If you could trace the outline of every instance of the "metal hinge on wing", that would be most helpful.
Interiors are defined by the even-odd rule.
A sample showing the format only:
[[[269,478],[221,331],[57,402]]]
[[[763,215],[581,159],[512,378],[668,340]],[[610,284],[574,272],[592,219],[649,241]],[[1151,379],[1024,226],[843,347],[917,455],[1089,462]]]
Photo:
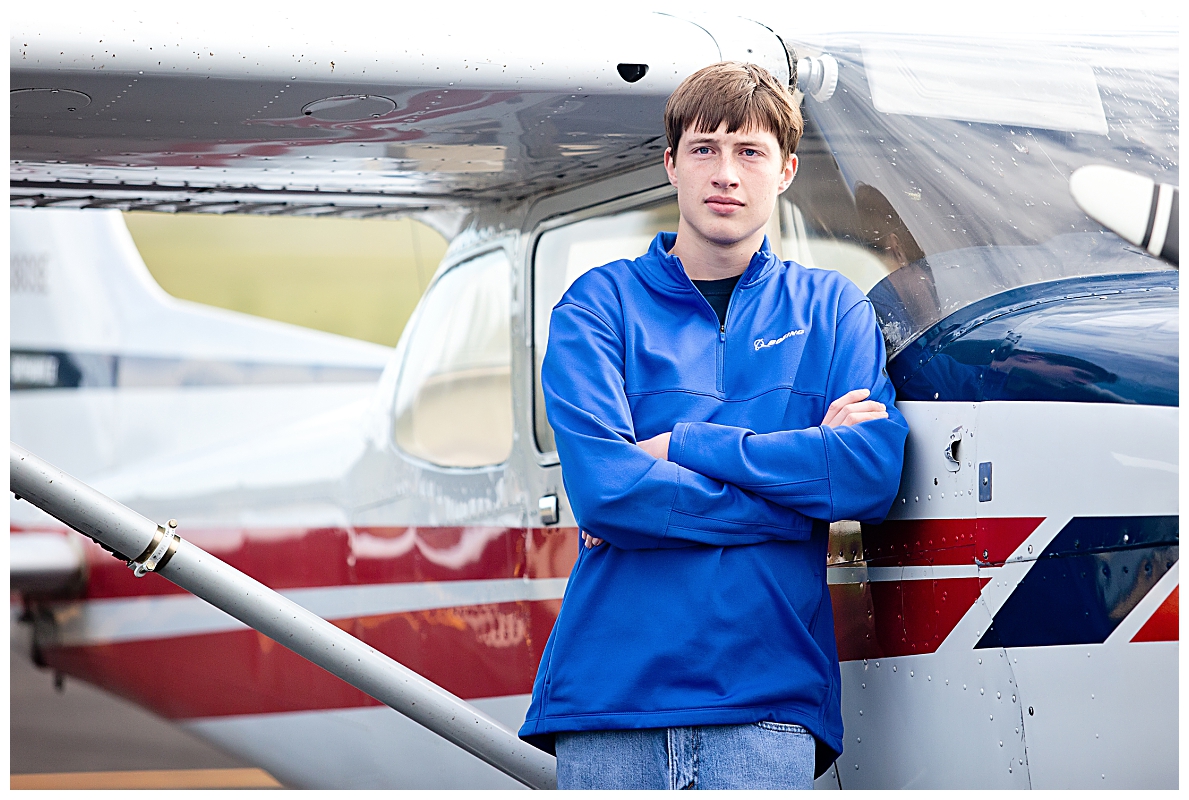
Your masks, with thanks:
[[[135,577],[139,578],[166,565],[176,551],[180,536],[176,533],[177,523],[176,519],[170,519],[167,524],[167,528],[158,525],[157,532],[145,550],[136,558],[125,562],[133,570]]]

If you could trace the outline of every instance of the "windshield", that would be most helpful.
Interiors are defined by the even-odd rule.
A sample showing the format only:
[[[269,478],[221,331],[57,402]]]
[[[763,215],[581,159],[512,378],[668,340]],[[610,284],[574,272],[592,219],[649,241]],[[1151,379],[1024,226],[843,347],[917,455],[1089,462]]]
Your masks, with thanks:
[[[1150,271],[1171,268],[1103,229],[1076,206],[1069,192],[1069,176],[1085,164],[1109,164],[1170,184],[1178,184],[1178,68],[1176,39],[1152,35],[1069,44],[976,42],[916,37],[852,37],[796,46],[799,56],[831,55],[838,64],[836,90],[826,99],[805,98],[806,132],[797,152],[802,164],[782,207],[786,255],[808,265],[837,268],[856,280],[876,306],[891,356],[940,319],[975,301],[1017,286],[1079,275]]]

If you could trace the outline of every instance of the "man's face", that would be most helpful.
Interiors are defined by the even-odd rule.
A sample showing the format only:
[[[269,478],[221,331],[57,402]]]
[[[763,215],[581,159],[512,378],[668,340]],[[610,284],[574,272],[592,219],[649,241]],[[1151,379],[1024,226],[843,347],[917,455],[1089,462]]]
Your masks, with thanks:
[[[729,246],[753,236],[767,225],[778,195],[792,182],[797,162],[795,154],[786,162],[782,161],[778,141],[773,133],[763,130],[742,130],[728,133],[724,122],[715,133],[701,133],[687,128],[681,137],[675,154],[671,148],[665,151],[665,164],[671,183],[677,188],[680,214],[690,232],[716,245]]]

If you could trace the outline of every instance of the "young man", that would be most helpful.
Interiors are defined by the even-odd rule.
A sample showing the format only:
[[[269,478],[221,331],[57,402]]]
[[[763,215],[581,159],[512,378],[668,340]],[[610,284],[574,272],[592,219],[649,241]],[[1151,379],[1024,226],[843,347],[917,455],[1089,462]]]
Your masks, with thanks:
[[[558,754],[558,788],[806,788],[842,750],[840,678],[825,571],[829,521],[883,519],[897,491],[907,426],[895,408],[876,316],[864,295],[840,274],[775,259],[763,232],[778,196],[794,178],[802,119],[787,90],[762,68],[735,62],[706,67],[684,81],[667,103],[665,166],[679,196],[679,231],[658,234],[647,254],[635,260],[611,262],[580,277],[553,310],[542,381],[568,498],[584,537],[558,618],[544,652],[521,737]]]

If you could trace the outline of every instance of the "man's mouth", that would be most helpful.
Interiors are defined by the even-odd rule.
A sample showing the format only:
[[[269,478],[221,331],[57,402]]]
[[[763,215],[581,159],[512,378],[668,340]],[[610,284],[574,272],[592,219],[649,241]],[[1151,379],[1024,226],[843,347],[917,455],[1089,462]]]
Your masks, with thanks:
[[[704,202],[712,211],[722,214],[729,214],[740,208],[744,205],[741,201],[731,197],[715,195],[706,198]]]

